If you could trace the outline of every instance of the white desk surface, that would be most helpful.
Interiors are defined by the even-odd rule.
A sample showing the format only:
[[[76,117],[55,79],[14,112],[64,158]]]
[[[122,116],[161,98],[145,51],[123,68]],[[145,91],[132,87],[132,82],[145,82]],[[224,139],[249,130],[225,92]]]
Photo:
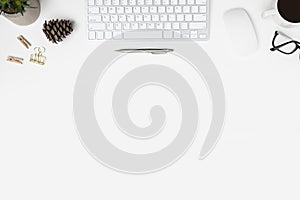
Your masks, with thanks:
[[[299,31],[281,29],[270,20],[261,20],[261,13],[271,5],[272,0],[242,0],[222,1],[212,0],[212,15],[211,40],[207,43],[200,44],[208,53],[214,61],[222,78],[226,93],[227,103],[226,123],[222,137],[213,153],[203,161],[197,159],[201,145],[198,139],[184,157],[167,169],[153,174],[136,176],[118,173],[107,168],[96,162],[83,148],[75,131],[72,112],[72,96],[76,77],[82,64],[90,53],[99,43],[86,41],[85,9],[83,1],[41,0],[42,14],[36,23],[27,27],[17,27],[4,19],[0,18],[0,160],[0,199],[10,200],[25,199],[132,199],[209,199],[213,200],[224,199],[299,199],[300,162],[299,158],[300,146],[300,62],[297,54],[289,57],[269,51],[274,31],[279,29],[300,39]],[[224,27],[222,17],[225,10],[236,7],[243,7],[248,10],[254,21],[260,41],[260,48],[254,55],[244,58],[238,57],[231,52]],[[53,45],[46,41],[41,29],[44,20],[52,18],[70,18],[76,22],[75,31],[65,42],[59,45]],[[15,38],[22,33],[35,45],[44,45],[47,49],[48,64],[43,68],[28,63],[21,66],[5,62],[7,55],[20,55],[27,58],[31,52],[22,47]]]

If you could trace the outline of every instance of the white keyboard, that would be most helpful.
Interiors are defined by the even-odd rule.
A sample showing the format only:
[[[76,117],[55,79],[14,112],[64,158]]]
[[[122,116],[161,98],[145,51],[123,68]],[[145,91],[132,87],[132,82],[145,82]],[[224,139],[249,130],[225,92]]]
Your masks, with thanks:
[[[182,40],[190,38],[194,40],[209,40],[209,0],[87,0],[88,18],[88,40],[100,40],[141,39],[161,39]]]

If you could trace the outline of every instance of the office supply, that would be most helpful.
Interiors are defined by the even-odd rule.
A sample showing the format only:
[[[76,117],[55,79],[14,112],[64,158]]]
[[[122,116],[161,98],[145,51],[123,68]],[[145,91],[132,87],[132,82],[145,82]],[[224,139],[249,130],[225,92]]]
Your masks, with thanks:
[[[181,40],[190,38],[196,40],[209,40],[209,0],[88,0],[88,36],[89,40],[122,39],[160,39]]]
[[[232,46],[234,51],[238,54],[243,56],[248,55],[254,52],[258,49],[258,41],[256,31],[251,19],[248,13],[245,9],[240,8],[236,8],[234,9],[228,10],[223,16],[228,35],[231,41]]]
[[[28,50],[31,45],[30,41],[29,43],[28,41],[24,36],[20,35],[16,38],[27,48]]]
[[[30,58],[30,62],[35,63],[40,65],[44,65],[46,61],[46,57],[42,54],[44,54],[46,50],[45,51],[45,47],[37,47],[34,49],[35,53],[33,54],[31,54]]]
[[[24,59],[22,58],[12,56],[8,56],[7,59],[8,62],[10,62],[18,64],[23,64]]]
[[[272,42],[272,48],[269,50],[273,51],[277,51],[282,53],[286,55],[290,55],[294,53],[299,49],[300,49],[300,43],[284,33],[283,33],[279,31],[275,31],[275,33]],[[299,54],[299,58],[300,60],[300,56]]]
[[[300,1],[296,0],[274,0],[272,8],[263,12],[262,17],[265,18],[270,17],[272,16],[275,22],[279,25],[287,28],[291,28],[296,27],[300,25],[300,11],[299,13],[300,7]]]
[[[137,49],[122,49],[116,50],[117,52],[124,53],[144,53],[157,54],[155,55],[160,54],[166,54],[174,51],[173,49],[161,48],[139,48]]]

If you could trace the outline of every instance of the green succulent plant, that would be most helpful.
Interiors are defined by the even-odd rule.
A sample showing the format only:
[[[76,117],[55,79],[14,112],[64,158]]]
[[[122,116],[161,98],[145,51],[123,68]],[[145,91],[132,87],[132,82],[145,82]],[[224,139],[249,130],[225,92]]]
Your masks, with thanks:
[[[23,16],[23,12],[24,14],[26,8],[30,7],[29,3],[29,0],[0,0],[0,15],[1,13],[14,14],[21,13]]]

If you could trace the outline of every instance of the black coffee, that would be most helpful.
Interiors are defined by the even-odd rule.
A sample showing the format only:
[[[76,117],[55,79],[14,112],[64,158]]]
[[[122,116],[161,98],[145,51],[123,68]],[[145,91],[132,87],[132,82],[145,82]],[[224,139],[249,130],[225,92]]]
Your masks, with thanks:
[[[277,5],[280,15],[286,20],[292,23],[296,23],[300,22],[300,0],[278,0],[278,5]]]

